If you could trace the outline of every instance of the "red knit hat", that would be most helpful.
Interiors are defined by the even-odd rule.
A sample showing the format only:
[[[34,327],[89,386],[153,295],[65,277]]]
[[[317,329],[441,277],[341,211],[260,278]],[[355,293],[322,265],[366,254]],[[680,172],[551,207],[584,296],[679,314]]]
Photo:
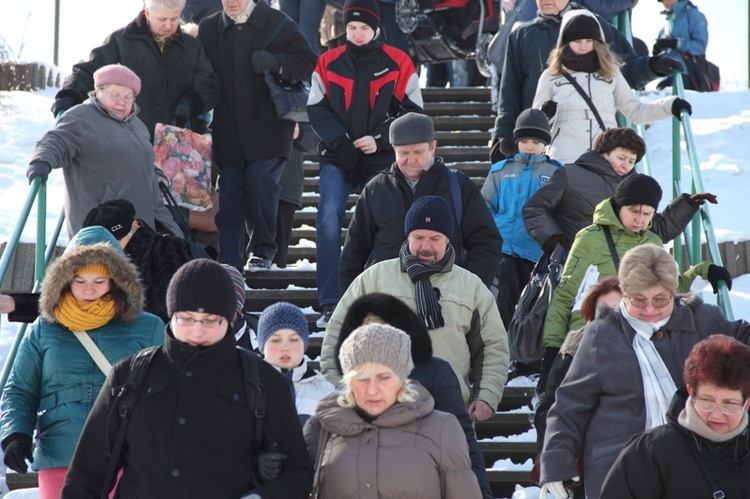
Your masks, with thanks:
[[[113,64],[104,66],[96,71],[93,76],[95,89],[110,84],[122,85],[133,90],[135,96],[139,95],[141,88],[141,79],[132,70],[127,67],[120,64]]]

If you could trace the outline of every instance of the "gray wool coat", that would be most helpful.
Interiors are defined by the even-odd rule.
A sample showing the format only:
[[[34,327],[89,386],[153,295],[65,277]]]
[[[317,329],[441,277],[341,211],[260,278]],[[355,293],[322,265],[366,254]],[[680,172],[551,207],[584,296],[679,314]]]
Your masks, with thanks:
[[[576,460],[580,452],[584,452],[585,491],[587,499],[598,499],[607,473],[631,437],[645,429],[646,417],[642,375],[632,344],[635,332],[618,311],[609,310],[585,327],[582,341],[569,370],[556,394],[556,401],[549,411],[544,446],[541,459],[541,483],[567,480],[577,475]],[[704,303],[697,295],[676,296],[674,310],[668,323],[651,338],[677,386],[681,386],[684,363],[694,345],[711,334],[724,334],[732,336],[746,344],[750,344],[750,324],[743,320],[729,322],[718,307]]]
[[[118,199],[127,199],[135,206],[137,218],[144,220],[150,227],[156,227],[156,220],[171,228],[177,235],[183,235],[163,203],[155,170],[154,153],[147,128],[137,116],[138,108],[136,103],[130,116],[122,120],[107,111],[91,93],[89,102],[74,107],[63,114],[54,129],[47,132],[37,144],[30,163],[43,161],[55,168],[62,168],[66,187],[65,196],[65,207],[67,228],[70,238],[80,230],[84,219],[88,212],[102,202]]]

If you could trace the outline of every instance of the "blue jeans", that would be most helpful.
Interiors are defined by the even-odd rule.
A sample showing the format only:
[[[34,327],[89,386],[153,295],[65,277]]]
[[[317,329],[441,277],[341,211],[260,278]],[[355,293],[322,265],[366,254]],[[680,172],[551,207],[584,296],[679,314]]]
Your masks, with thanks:
[[[365,185],[375,175],[369,175],[367,179],[358,184],[347,178],[346,172],[338,166],[330,163],[321,165],[320,172],[320,198],[316,220],[316,276],[319,301],[320,305],[336,304],[340,297],[338,286],[338,268],[341,252],[341,231],[344,218],[347,199],[356,187]]]
[[[325,0],[279,0],[280,9],[296,22],[299,26],[301,33],[305,36],[316,55],[320,55],[320,35],[319,31],[326,3]]]
[[[219,233],[218,261],[232,265],[242,271],[245,261],[245,231],[250,242],[247,250],[258,257],[273,260],[277,249],[275,234],[281,176],[287,160],[282,157],[273,156],[253,161],[246,164],[244,168],[223,167],[220,172],[219,183],[220,199],[216,222]]]

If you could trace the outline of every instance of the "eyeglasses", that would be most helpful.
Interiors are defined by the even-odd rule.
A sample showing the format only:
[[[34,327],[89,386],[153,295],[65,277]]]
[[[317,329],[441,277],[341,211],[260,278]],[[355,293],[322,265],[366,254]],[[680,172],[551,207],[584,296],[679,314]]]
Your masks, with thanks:
[[[103,93],[107,94],[109,98],[117,102],[119,101],[124,102],[127,104],[133,104],[137,98],[132,94],[125,96],[123,96],[116,92],[109,91],[105,90],[99,90]]]
[[[669,297],[655,297],[650,300],[643,298],[631,297],[626,295],[626,297],[633,306],[638,309],[644,309],[650,304],[655,308],[660,309],[665,307],[669,305],[673,299],[671,294]]]
[[[208,329],[214,329],[219,327],[223,322],[223,318],[215,319],[208,319],[198,320],[191,317],[185,316],[181,316],[175,315],[174,317],[176,324],[181,326],[192,327],[199,323],[204,327]]]
[[[718,406],[723,414],[735,416],[741,414],[745,409],[747,405],[747,400],[744,404],[740,405],[730,403],[718,404],[716,402],[700,398],[693,397],[693,404],[696,410],[702,412],[713,412],[716,408]]]

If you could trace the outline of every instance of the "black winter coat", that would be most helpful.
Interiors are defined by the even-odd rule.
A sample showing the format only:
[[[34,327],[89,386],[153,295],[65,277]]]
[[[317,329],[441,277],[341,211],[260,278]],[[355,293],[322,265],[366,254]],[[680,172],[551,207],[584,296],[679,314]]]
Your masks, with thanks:
[[[177,35],[168,41],[162,52],[152,36],[143,11],[132,22],[125,27],[112,33],[101,46],[92,50],[89,61],[74,65],[72,74],[67,77],[62,89],[57,93],[56,98],[69,97],[77,104],[82,103],[94,88],[93,72],[106,65],[119,63],[133,70],[141,80],[141,91],[136,100],[140,108],[138,116],[148,129],[152,139],[156,122],[172,124],[175,104],[183,96],[188,98],[192,107],[191,116],[197,116],[210,110],[219,102],[220,88],[218,77],[198,40],[178,30]]]
[[[246,397],[242,365],[231,328],[222,340],[208,348],[194,347],[176,340],[167,325],[164,345],[153,360],[142,383],[136,403],[130,417],[122,453],[118,458],[123,470],[115,498],[161,499],[197,497],[237,498],[255,489],[253,474],[257,456],[253,449],[254,415]],[[256,488],[262,498],[306,498],[311,489],[313,474],[296,411],[285,380],[274,368],[264,362],[261,368],[267,403],[262,448],[269,447],[268,436],[278,443],[278,451],[287,455],[283,470],[277,478]],[[108,461],[106,454],[112,445],[121,421],[115,406],[114,388],[124,385],[130,368],[130,357],[114,365],[86,423],[71,463],[61,497],[65,499],[99,498]]]
[[[668,413],[668,424],[658,427],[634,437],[620,454],[604,482],[602,497],[608,499],[665,499],[712,498],[712,491],[688,443],[688,439],[695,439],[713,479],[728,499],[750,498],[750,432],[747,427],[740,435],[726,442],[715,442],[704,438],[680,425],[678,418],[688,399],[687,390],[682,386],[675,395]]]
[[[523,213],[524,223],[529,234],[541,247],[554,235],[563,234],[571,245],[578,232],[593,223],[594,210],[601,201],[614,195],[616,187],[623,178],[638,173],[634,170],[622,177],[617,175],[611,165],[605,158],[595,151],[588,151],[579,157],[574,164],[556,170],[548,182],[533,195],[524,206]],[[683,195],[676,198],[660,213],[655,213],[650,230],[660,237],[665,243],[679,236],[698,210],[690,206]]]
[[[294,122],[275,120],[275,109],[263,76],[253,70],[251,62],[252,53],[259,49],[286,15],[259,1],[246,23],[237,24],[222,11],[201,21],[198,36],[221,81],[221,99],[215,109],[212,124],[215,160],[219,167],[229,166],[242,169],[249,162],[268,157],[290,158],[294,126]],[[280,77],[287,81],[309,80],[317,58],[294,22],[287,24],[265,50],[278,57],[281,65]]]
[[[455,217],[454,202],[448,177],[448,169],[440,158],[436,157],[431,169],[423,172],[413,191],[395,162],[389,170],[375,177],[365,186],[357,202],[344,244],[339,265],[339,289],[343,294],[355,278],[368,267],[380,261],[398,257],[399,250],[406,238],[404,234],[404,222],[406,214],[414,200],[422,196],[435,195],[443,197],[448,203]],[[461,240],[466,256],[461,266],[477,275],[488,288],[492,282],[502,247],[502,239],[478,187],[460,170],[457,174],[463,210],[462,222],[455,224],[454,236],[449,239],[456,250]]]

